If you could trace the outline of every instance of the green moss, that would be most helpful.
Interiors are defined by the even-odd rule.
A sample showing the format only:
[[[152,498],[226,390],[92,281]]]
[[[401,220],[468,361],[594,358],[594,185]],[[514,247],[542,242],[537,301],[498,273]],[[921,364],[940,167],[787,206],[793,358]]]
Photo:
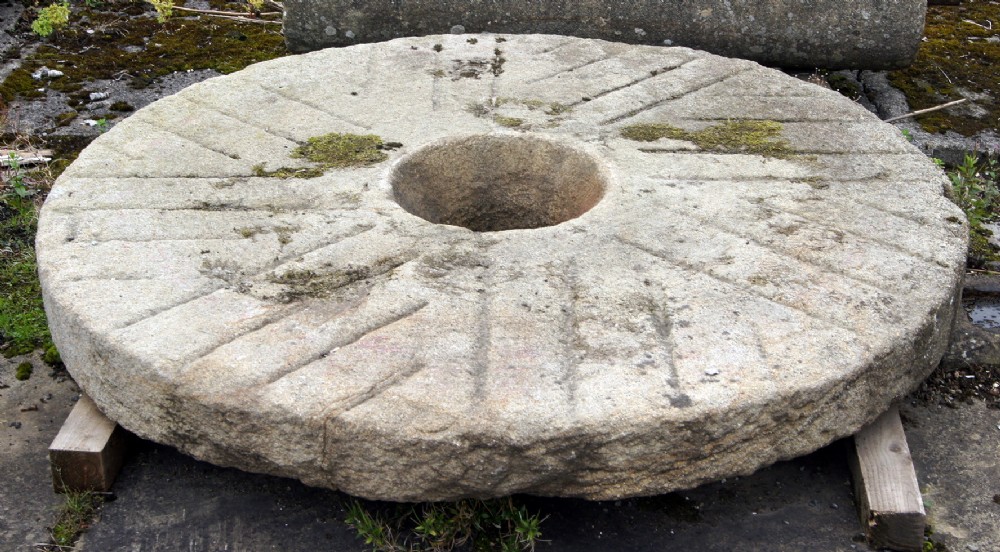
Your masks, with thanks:
[[[826,80],[832,89],[849,98],[856,100],[862,96],[862,92],[857,83],[840,73],[834,73],[827,76]]]
[[[967,252],[967,264],[969,268],[985,268],[988,263],[1000,261],[1000,254],[992,245],[989,240],[992,234],[988,229],[982,228],[976,229],[970,228],[968,251]]]
[[[524,122],[524,120],[520,118],[499,116],[495,116],[494,121],[498,124],[505,127],[512,128],[516,128],[521,126]]]
[[[0,94],[7,103],[17,98],[29,99],[44,97],[45,93],[37,90],[42,87],[40,82],[34,80],[31,76],[31,71],[23,67],[13,70],[0,86]]]
[[[780,137],[782,127],[780,123],[772,121],[758,121],[743,120],[739,121],[729,121],[697,131],[688,131],[666,124],[639,124],[626,127],[621,130],[621,135],[625,138],[637,141],[650,142],[665,138],[692,142],[702,149],[709,151],[721,151],[729,153],[745,153],[779,158],[788,157],[791,153],[789,143]]]
[[[967,96],[985,98],[974,102],[986,112],[981,117],[972,117],[967,105],[921,115],[915,118],[927,132],[937,133],[952,130],[968,137],[984,130],[996,129],[1000,115],[1000,89],[996,86],[1000,79],[1000,42],[995,41],[1000,34],[1000,3],[980,0],[967,0],[960,6],[929,6],[926,20],[925,41],[921,43],[916,59],[910,67],[889,73],[890,82],[904,93],[913,110],[926,109]]]
[[[244,238],[251,238],[262,230],[258,227],[245,227],[234,229],[234,231]]]
[[[15,379],[19,381],[24,381],[28,380],[31,376],[33,372],[33,365],[29,362],[21,362],[17,367],[15,373]]]
[[[573,108],[557,102],[553,102],[548,105],[545,111],[546,114],[551,115],[559,115],[571,111]]]
[[[294,150],[290,157],[297,158],[304,158],[325,168],[342,168],[371,165],[385,160],[389,157],[382,151],[385,145],[380,137],[373,135],[363,135],[332,133],[326,135],[309,138],[307,142]]]
[[[70,110],[59,115],[55,119],[58,127],[59,125],[60,127],[69,125],[77,116],[79,113],[74,110]]]
[[[42,356],[42,361],[49,365],[54,366],[58,365],[62,363],[61,356],[54,344],[49,344],[46,348]]]
[[[491,71],[494,76],[498,76],[503,73],[503,66],[506,62],[506,58],[503,57],[503,52],[498,47],[494,51],[494,57],[491,61]]]
[[[390,150],[403,146],[397,142],[383,142],[380,137],[373,135],[363,135],[333,133],[325,135],[309,138],[307,142],[296,148],[291,154],[291,158],[304,158],[317,165],[312,167],[296,168],[282,167],[272,171],[266,171],[263,164],[252,166],[253,174],[258,177],[293,178],[314,178],[322,175],[327,169],[366,166],[381,162],[389,158],[383,150]]]
[[[123,112],[130,112],[135,110],[134,106],[124,101],[116,101],[109,106],[110,111]]]

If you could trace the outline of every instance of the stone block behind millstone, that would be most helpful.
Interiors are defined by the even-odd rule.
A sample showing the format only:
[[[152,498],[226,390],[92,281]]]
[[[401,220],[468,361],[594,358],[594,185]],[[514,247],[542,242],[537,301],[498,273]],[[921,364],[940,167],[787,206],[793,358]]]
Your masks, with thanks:
[[[643,44],[686,46],[726,56],[749,59],[771,66],[791,68],[828,68],[887,69],[910,65],[923,34],[926,0],[818,0],[807,2],[787,0],[764,2],[717,0],[640,0],[627,2],[606,0],[556,1],[505,0],[501,1],[445,0],[430,2],[375,0],[360,3],[353,0],[286,0],[284,32],[289,50],[300,53],[330,47],[382,41],[401,37],[448,33],[544,33]]]

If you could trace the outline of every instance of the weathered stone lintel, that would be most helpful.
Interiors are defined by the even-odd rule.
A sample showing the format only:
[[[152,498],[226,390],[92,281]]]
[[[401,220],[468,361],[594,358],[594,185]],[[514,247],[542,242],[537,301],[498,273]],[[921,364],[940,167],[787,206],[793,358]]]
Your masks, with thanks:
[[[527,0],[480,2],[468,0],[445,0],[434,2],[375,0],[361,3],[350,0],[287,0],[283,30],[290,51],[303,52],[329,47],[383,41],[395,38],[453,32],[534,33],[555,34],[645,44],[685,46],[727,56],[750,59],[770,66],[808,68],[859,68],[878,69],[904,67],[912,61],[923,33],[926,0],[862,0],[846,3],[839,0],[819,0],[811,2],[731,2],[719,0],[678,1],[646,0],[623,2],[601,0],[532,2]]]

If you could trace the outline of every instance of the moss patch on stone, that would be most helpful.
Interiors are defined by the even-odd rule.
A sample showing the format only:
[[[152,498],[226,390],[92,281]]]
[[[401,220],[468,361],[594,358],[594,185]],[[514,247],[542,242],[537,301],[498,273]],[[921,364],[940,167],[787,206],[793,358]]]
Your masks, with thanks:
[[[740,120],[727,122],[696,131],[688,131],[671,125],[655,123],[631,125],[622,129],[620,134],[625,138],[636,141],[651,142],[664,138],[692,142],[705,151],[720,151],[728,153],[742,153],[760,155],[767,157],[785,158],[792,154],[789,143],[780,137],[782,125],[774,121]]]
[[[293,158],[307,159],[315,166],[296,168],[283,167],[272,171],[266,171],[263,164],[255,165],[252,169],[254,175],[259,177],[292,178],[314,178],[322,175],[327,169],[369,166],[386,160],[389,156],[384,152],[403,146],[397,142],[384,142],[379,136],[333,133],[325,135],[309,138],[306,143],[299,146],[289,155]]]
[[[519,127],[524,123],[523,119],[514,117],[496,116],[495,115],[494,120],[498,125],[510,128],[515,128]]]
[[[297,158],[305,158],[323,168],[344,168],[370,165],[384,161],[389,157],[382,151],[386,147],[381,138],[375,135],[363,135],[332,133],[326,135],[309,138],[307,142],[294,150],[290,157]]]
[[[975,106],[967,104],[919,116],[916,119],[927,132],[938,133],[951,130],[969,137],[981,131],[995,129],[1000,123],[1000,101],[998,97],[1000,78],[1000,2],[982,0],[965,0],[961,6],[929,6],[927,15],[925,33],[926,40],[921,44],[914,63],[906,69],[890,72],[890,82],[904,93],[912,109],[916,110],[929,108],[967,96]],[[972,109],[979,107],[974,117]]]

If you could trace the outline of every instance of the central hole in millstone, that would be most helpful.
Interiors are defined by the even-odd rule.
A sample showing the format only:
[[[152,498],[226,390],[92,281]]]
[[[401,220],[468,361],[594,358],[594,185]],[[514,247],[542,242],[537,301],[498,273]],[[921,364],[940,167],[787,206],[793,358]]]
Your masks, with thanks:
[[[580,216],[599,202],[605,190],[605,181],[597,161],[585,153],[562,144],[527,136],[494,136],[484,135],[451,140],[425,147],[399,163],[390,177],[396,201],[407,211],[430,222],[464,227],[479,232],[537,228],[555,225]]]

